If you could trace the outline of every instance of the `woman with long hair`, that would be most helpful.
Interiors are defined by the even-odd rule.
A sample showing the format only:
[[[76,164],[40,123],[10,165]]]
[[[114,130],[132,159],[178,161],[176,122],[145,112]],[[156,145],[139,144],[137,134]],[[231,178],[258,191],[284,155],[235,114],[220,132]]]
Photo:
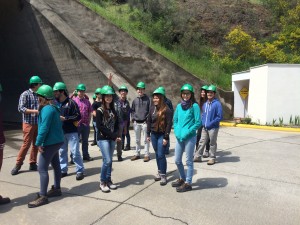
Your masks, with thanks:
[[[29,208],[38,207],[48,203],[48,197],[53,197],[62,195],[60,186],[61,178],[61,171],[59,157],[59,150],[64,141],[64,136],[60,116],[60,112],[58,108],[54,105],[52,101],[53,97],[53,92],[52,88],[48,85],[42,85],[36,92],[38,96],[39,105],[38,128],[38,132],[36,141],[35,145],[38,147],[38,151],[40,152],[38,165],[38,169],[40,177],[40,191],[35,200],[27,204]],[[48,169],[50,162],[54,172],[54,184],[51,189],[47,193],[49,179]]]
[[[153,104],[150,109],[149,115],[147,121],[147,140],[152,142],[152,145],[155,152],[157,165],[158,169],[158,173],[156,177],[155,176],[155,181],[161,181],[159,184],[163,186],[167,184],[166,172],[167,168],[167,163],[165,153],[166,155],[167,145],[169,141],[169,135],[171,130],[172,124],[172,112],[169,108],[165,103],[165,92],[160,87],[153,92]]]
[[[116,141],[119,142],[121,141],[121,137],[118,131],[118,126],[119,126],[117,114],[114,107],[113,96],[115,93],[113,89],[107,85],[101,89],[102,101],[102,105],[97,109],[96,116],[96,125],[98,130],[97,137],[97,144],[100,149],[102,154],[103,162],[100,175],[100,189],[106,193],[111,191],[109,190],[114,190],[118,188],[112,181],[111,177],[112,167],[112,159],[115,147]]]
[[[203,111],[203,106],[204,104],[207,100],[207,91],[208,85],[203,85],[205,86],[202,86],[200,91],[199,102],[198,102],[201,112],[201,116]],[[203,127],[202,125],[201,125],[197,132],[197,134],[196,149],[197,149],[199,145],[199,142],[200,140]],[[207,158],[209,153],[209,141],[208,141],[205,152],[203,156],[203,158]]]
[[[201,121],[200,110],[199,106],[196,101],[194,95],[194,91],[193,87],[189,84],[184,84],[181,89],[181,103],[177,105],[174,115],[174,132],[177,139],[175,149],[175,163],[177,166],[179,172],[180,178],[174,182],[172,182],[172,187],[176,187],[176,192],[184,192],[192,190],[192,180],[194,167],[193,162],[193,158],[196,141],[196,132],[201,125]],[[187,173],[185,175],[184,167],[182,161],[182,157],[185,150],[186,156]]]

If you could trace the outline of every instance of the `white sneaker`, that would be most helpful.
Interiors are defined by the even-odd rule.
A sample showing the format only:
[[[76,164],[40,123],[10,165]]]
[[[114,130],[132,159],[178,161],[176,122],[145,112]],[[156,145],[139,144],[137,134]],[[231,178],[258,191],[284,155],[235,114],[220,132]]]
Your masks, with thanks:
[[[106,182],[100,182],[100,189],[103,190],[101,191],[105,193],[110,192],[110,188],[108,187]]]
[[[115,190],[117,189],[117,185],[113,184],[112,181],[108,181],[107,184],[108,187],[110,188],[108,189]]]

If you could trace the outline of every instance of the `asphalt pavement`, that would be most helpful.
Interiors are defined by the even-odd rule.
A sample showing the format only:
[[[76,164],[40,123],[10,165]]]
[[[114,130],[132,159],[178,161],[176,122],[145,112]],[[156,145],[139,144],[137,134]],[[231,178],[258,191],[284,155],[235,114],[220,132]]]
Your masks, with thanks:
[[[4,158],[2,170],[0,174],[0,194],[11,198],[11,203],[4,205],[0,205],[0,224],[44,225],[63,224],[77,225],[102,224],[157,225],[198,224],[259,225],[300,225],[300,132],[271,131],[224,126],[219,129],[217,163],[211,166],[206,164],[206,159],[201,163],[194,163],[193,191],[178,194],[175,189],[171,187],[171,182],[178,178],[174,157],[175,138],[173,132],[171,136],[171,153],[167,155],[168,169],[168,184],[162,187],[159,183],[153,180],[157,170],[155,158],[152,145],[150,149],[152,161],[146,162],[142,160],[130,161],[130,157],[134,155],[135,140],[134,132],[130,130],[132,141],[132,150],[123,152],[124,161],[118,162],[114,155],[112,178],[119,188],[108,193],[103,193],[99,188],[99,179],[102,162],[101,154],[97,146],[90,146],[89,151],[94,161],[84,163],[86,177],[81,181],[76,181],[75,169],[73,165],[69,167],[69,176],[62,178],[61,184],[63,193],[61,197],[51,198],[49,204],[37,208],[29,209],[26,204],[35,198],[36,194],[39,190],[39,174],[28,170],[28,154],[26,158],[20,174],[13,176],[9,173],[14,165],[22,140],[22,131],[16,127],[5,132],[7,140],[4,152]],[[49,188],[53,181],[53,172],[49,170],[50,177]]]

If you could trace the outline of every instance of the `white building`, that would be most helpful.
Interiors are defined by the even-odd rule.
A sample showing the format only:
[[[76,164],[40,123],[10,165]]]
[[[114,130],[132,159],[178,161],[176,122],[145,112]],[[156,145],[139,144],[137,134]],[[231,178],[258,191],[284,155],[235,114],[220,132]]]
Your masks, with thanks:
[[[277,124],[283,118],[283,124],[289,124],[291,115],[294,121],[295,116],[300,116],[300,64],[266,64],[255,67],[251,67],[249,71],[246,71],[232,74],[232,90],[234,93],[234,117],[239,117],[243,118],[247,117],[251,118],[253,122],[263,125],[267,123],[272,124],[275,119]]]

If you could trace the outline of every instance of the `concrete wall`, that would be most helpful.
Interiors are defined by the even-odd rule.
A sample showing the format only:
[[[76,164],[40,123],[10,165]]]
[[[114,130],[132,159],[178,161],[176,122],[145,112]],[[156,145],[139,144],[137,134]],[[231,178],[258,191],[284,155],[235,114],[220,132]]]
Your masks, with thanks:
[[[275,119],[279,122],[279,117],[282,118],[285,124],[289,123],[290,116],[300,116],[300,65],[280,65],[276,64],[274,65],[268,65],[268,85],[267,94],[268,98],[267,109],[267,114],[266,121],[271,122]]]
[[[250,75],[250,71],[249,71],[238,74],[234,74],[236,75],[232,76],[232,91],[237,94],[234,95],[234,117],[239,117],[243,118],[248,116],[248,101],[249,95],[245,98],[247,99],[243,99],[239,93],[241,89],[245,87],[246,88],[249,90]]]
[[[35,74],[41,76],[45,83],[52,85],[57,81],[64,81],[69,89],[73,90],[78,83],[86,83],[90,96],[97,87],[107,84],[107,76],[112,71],[114,75],[114,83],[117,86],[125,82],[129,87],[131,100],[135,95],[135,84],[139,81],[145,81],[147,86],[146,90],[149,95],[154,89],[161,85],[165,86],[168,97],[173,101],[175,106],[180,99],[179,94],[180,87],[185,83],[190,83],[194,86],[196,95],[200,92],[200,88],[205,82],[192,75],[119,29],[74,0],[50,0],[46,2],[42,0],[36,0],[24,1],[24,8],[20,11],[18,0],[10,0],[15,6],[14,12],[8,20],[2,20],[4,25],[0,27],[0,41],[1,46],[0,59],[4,65],[0,70],[0,77],[4,90],[3,98],[5,106],[4,117],[6,121],[21,121],[21,116],[16,110],[19,96],[28,86],[28,79]],[[224,109],[224,118],[232,118],[233,102],[233,94],[219,89],[218,94]]]
[[[249,83],[248,114],[245,116],[252,118],[252,121],[263,125],[267,123],[272,124],[274,119],[279,124],[279,118],[283,118],[283,124],[289,124],[290,116],[294,117],[300,115],[300,65],[298,64],[293,65],[281,64],[267,64],[260,66],[251,68],[250,71],[237,74],[233,74],[233,87],[235,103],[234,115],[238,116],[244,108],[240,102],[239,89],[242,84],[246,85],[248,81]]]

